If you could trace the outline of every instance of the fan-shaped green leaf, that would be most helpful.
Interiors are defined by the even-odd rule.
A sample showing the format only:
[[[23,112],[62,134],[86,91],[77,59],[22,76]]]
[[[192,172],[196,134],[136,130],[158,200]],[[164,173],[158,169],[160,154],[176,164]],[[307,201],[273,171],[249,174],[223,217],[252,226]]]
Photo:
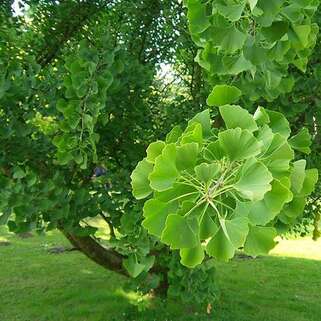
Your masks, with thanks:
[[[208,183],[218,175],[220,171],[220,167],[219,164],[215,163],[210,164],[206,163],[203,163],[199,165],[194,168],[197,177],[201,182]]]
[[[204,152],[204,158],[209,161],[221,160],[225,155],[225,153],[223,149],[222,149],[219,141],[218,140],[216,141],[211,143],[205,147]]]
[[[269,115],[268,114],[264,108],[259,106],[255,112],[254,117],[254,119],[258,125],[263,126],[264,124],[268,124],[270,121]]]
[[[256,131],[258,128],[256,123],[253,117],[248,111],[244,109],[239,106],[233,105],[224,105],[226,106],[221,106],[219,109],[222,117],[228,129],[237,128],[246,129],[250,131],[251,132]]]
[[[209,17],[207,16],[206,11],[206,5],[197,0],[189,0],[187,1],[188,11],[189,27],[192,34],[195,33],[200,33],[206,30],[210,25]]]
[[[234,256],[235,250],[244,245],[246,237],[248,233],[248,221],[245,217],[241,217],[230,220],[222,220],[221,224],[225,225],[223,226],[219,230],[210,241],[207,246],[206,249],[209,254],[219,260],[227,261]]]
[[[222,106],[228,104],[234,103],[239,100],[240,96],[241,97],[242,93],[238,88],[234,86],[224,85],[216,85],[213,89],[207,100],[207,104],[210,106]]]
[[[277,133],[287,138],[290,136],[291,130],[289,124],[289,123],[282,113],[277,112],[269,110],[266,110],[267,113],[270,119],[270,121],[269,125],[274,133]]]
[[[253,11],[257,4],[258,0],[247,0],[247,1],[249,4],[251,11]]]
[[[295,192],[294,193],[298,194],[301,192],[305,178],[305,173],[306,161],[304,160],[300,160],[293,163],[293,167],[291,173],[290,180],[291,178],[291,190]]]
[[[291,201],[293,196],[290,190],[279,182],[277,179],[272,182],[272,190],[266,193],[263,200],[252,203],[250,207],[249,218],[252,223],[258,225],[265,225],[277,216],[280,212],[285,204]]]
[[[292,149],[288,143],[285,137],[277,133],[278,134],[274,134],[272,141],[269,147],[266,151],[264,155],[259,157],[262,157],[262,161],[270,170],[274,177],[281,177],[288,174],[290,166],[290,162],[294,157],[294,153]]]
[[[147,153],[147,158],[146,158],[148,162],[154,163],[155,159],[161,154],[163,149],[164,149],[165,145],[166,144],[162,141],[157,141],[150,144],[146,151]]]
[[[221,148],[226,154],[231,161],[242,160],[255,156],[259,154],[261,150],[261,145],[259,141],[247,130],[243,130],[239,128],[231,129],[219,133],[218,138]]]
[[[231,4],[225,5],[219,4],[215,4],[215,6],[220,14],[229,20],[234,22],[239,20],[241,16],[244,9],[245,3],[241,3],[243,4]]]
[[[273,42],[274,42],[282,38],[287,32],[289,28],[289,23],[288,25],[287,21],[274,21],[271,26],[260,29],[263,35],[268,41]]]
[[[182,202],[186,200],[193,201],[194,201],[199,197],[200,193],[196,188],[190,185],[182,184],[178,182],[179,183],[174,183],[173,187],[167,190],[160,192],[155,191],[155,198],[156,198],[161,201],[166,202],[173,202],[176,200]]]
[[[248,254],[254,256],[262,255],[266,255],[275,247],[276,243],[274,239],[277,235],[275,228],[269,227],[251,226],[244,246],[244,251]]]
[[[187,219],[179,215],[175,214],[170,214],[167,218],[165,228],[162,234],[161,239],[165,244],[169,245],[172,249],[191,248],[197,246],[197,238],[194,232],[189,224]]]
[[[305,171],[305,178],[301,192],[301,195],[306,196],[310,195],[314,190],[315,188],[315,186],[318,180],[318,170],[316,169],[309,169]]]
[[[179,139],[181,136],[183,132],[180,126],[178,125],[174,127],[173,127],[171,131],[166,135],[166,143],[168,144],[172,143],[176,143]]]
[[[138,262],[136,257],[134,256],[136,255],[130,255],[128,258],[123,260],[123,265],[128,272],[131,277],[135,278],[144,271],[145,267],[145,265]]]
[[[214,236],[217,232],[219,228],[215,222],[213,220],[210,214],[211,213],[211,209],[209,207],[206,212],[204,214],[200,222],[200,238],[201,240],[205,240],[209,238]]]
[[[218,260],[223,261],[227,261],[233,257],[235,253],[235,248],[232,244],[227,238],[222,229],[220,228],[219,230],[209,242],[206,247],[206,250],[209,255],[214,257]]]
[[[166,145],[162,152],[162,154],[155,159],[155,165],[152,172],[148,176],[150,182],[150,186],[157,191],[163,191],[168,189],[172,187],[178,175],[178,172],[176,166],[176,149],[175,144]]]
[[[271,190],[271,186],[270,182],[274,179],[271,174],[265,165],[260,162],[253,159],[248,159],[242,168],[241,172],[241,176],[238,182],[233,187],[239,192],[241,196],[252,201],[257,201],[262,199],[267,192]]]
[[[199,123],[202,125],[203,135],[205,137],[209,137],[211,134],[211,122],[210,113],[209,109],[207,109],[195,115],[189,122],[189,124],[198,123]]]
[[[176,158],[176,166],[179,171],[192,169],[195,167],[197,160],[199,150],[198,145],[197,143],[187,143],[185,144],[177,147]]]
[[[289,143],[293,149],[298,150],[304,153],[309,154],[310,154],[311,150],[310,147],[312,142],[311,141],[311,136],[307,128],[302,128],[298,134],[290,138]]]
[[[185,144],[190,143],[196,142],[197,143],[201,146],[203,142],[203,132],[202,125],[199,123],[193,123],[189,125],[181,137],[181,145]]]
[[[180,250],[181,261],[180,259],[181,264],[187,267],[192,268],[196,267],[197,265],[201,264],[205,256],[204,251],[204,250],[201,244],[199,244],[199,245],[193,248],[184,248]]]
[[[299,216],[303,213],[306,202],[306,198],[304,197],[294,197],[292,201],[284,206],[283,210],[282,211],[279,216],[280,220],[286,224],[293,224]]]
[[[224,30],[222,34],[224,35],[224,36],[220,44],[221,49],[225,51],[227,54],[231,54],[242,48],[247,38],[247,35],[238,29],[233,26],[229,28]]]
[[[148,179],[149,174],[152,172],[153,168],[153,164],[150,163],[145,159],[140,162],[137,165],[134,171],[132,172],[131,177],[131,183],[134,197],[137,199],[142,199],[146,197],[152,193],[152,189],[151,189],[149,180]]]
[[[142,224],[148,231],[151,235],[154,235],[160,238],[163,230],[164,230],[165,226],[166,219],[168,215],[171,211],[175,211],[175,204],[174,206],[170,203],[165,203],[160,201],[156,199],[151,199],[144,203],[143,214],[145,218],[142,223]]]

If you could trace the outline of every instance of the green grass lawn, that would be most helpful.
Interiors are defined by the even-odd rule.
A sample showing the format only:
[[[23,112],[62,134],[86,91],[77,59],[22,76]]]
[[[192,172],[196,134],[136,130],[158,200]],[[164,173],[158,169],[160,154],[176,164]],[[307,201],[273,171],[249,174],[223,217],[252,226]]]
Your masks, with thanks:
[[[42,237],[38,236],[22,239],[6,233],[2,230],[0,234],[0,242],[6,240],[10,242],[9,246],[0,245],[0,321],[119,321],[203,321],[207,320],[230,321],[321,321],[321,242],[314,243],[310,240],[282,241],[274,251],[272,256],[251,260],[237,259],[227,264],[217,264],[219,282],[222,294],[218,305],[214,306],[211,315],[205,315],[206,305],[199,307],[202,312],[195,312],[178,302],[155,299],[151,300],[149,308],[143,312],[138,312],[133,304],[137,299],[137,294],[124,290],[125,279],[115,274],[107,271],[91,262],[80,253],[73,251],[60,254],[49,254],[47,248],[53,246],[68,245],[67,241],[58,232]]]

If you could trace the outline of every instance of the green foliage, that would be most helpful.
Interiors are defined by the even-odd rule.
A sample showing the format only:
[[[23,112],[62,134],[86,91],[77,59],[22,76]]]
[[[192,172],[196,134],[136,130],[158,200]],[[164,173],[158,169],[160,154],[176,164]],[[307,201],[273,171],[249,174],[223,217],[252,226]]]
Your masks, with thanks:
[[[211,118],[208,110],[198,114],[190,121],[182,134],[169,142],[157,142],[157,156],[147,157],[139,163],[132,175],[132,185],[134,190],[148,190],[144,198],[148,197],[152,191],[152,197],[145,202],[143,226],[153,235],[172,249],[180,249],[181,264],[190,267],[194,267],[202,263],[206,254],[219,260],[227,261],[233,257],[239,248],[244,247],[244,251],[251,255],[260,255],[268,253],[275,245],[274,239],[277,234],[277,227],[279,223],[291,225],[302,215],[307,197],[311,194],[317,181],[318,173],[316,169],[306,169],[306,160],[295,161],[294,152],[289,142],[297,141],[297,136],[289,139],[290,131],[287,120],[282,114],[259,107],[254,116],[239,106],[227,105],[218,108],[227,129],[211,129]],[[140,170],[142,162],[149,165],[143,179],[137,174]],[[300,148],[308,151],[311,141],[306,134],[307,138]],[[154,142],[147,148],[147,156],[155,146]]]
[[[318,32],[318,25],[312,21],[320,1],[316,0],[306,1],[293,1],[293,2],[274,0],[267,2],[263,0],[255,1],[236,1],[230,0],[210,1],[184,0],[188,12],[189,28],[194,43],[200,48],[196,58],[197,62],[207,71],[210,84],[231,82],[240,89],[247,100],[255,101],[262,97],[270,101],[275,99],[281,94],[290,92],[294,84],[295,80],[289,72],[290,67],[294,66],[302,72],[306,71],[308,59],[315,44]]]
[[[169,297],[187,304],[194,305],[196,304],[204,310],[209,305],[214,306],[217,304],[219,297],[219,292],[216,275],[216,269],[213,261],[208,261],[204,264],[194,269],[189,269],[181,266],[179,260],[179,256],[175,253],[167,264],[167,266],[170,266],[170,271],[168,275],[168,281],[169,285],[168,294]],[[189,295],[185,294],[189,291]],[[193,291],[189,290],[193,289]]]
[[[63,81],[65,89],[64,98],[57,101],[57,110],[63,114],[63,120],[59,124],[59,130],[53,141],[57,149],[57,160],[59,164],[65,165],[72,161],[76,162],[83,169],[87,169],[88,155],[90,154],[94,163],[98,162],[96,145],[99,141],[99,136],[95,131],[95,126],[106,101],[106,97],[107,89],[112,85],[115,73],[122,69],[120,65],[120,61],[115,60],[115,50],[111,50],[110,40],[107,36],[101,40],[104,45],[99,51],[83,40],[79,45],[79,50],[77,54],[69,57],[66,60],[65,67],[68,72]]]
[[[171,275],[170,287],[178,298],[180,291],[189,291],[206,301],[212,301],[216,281],[212,279],[212,268],[206,269],[209,256],[228,260],[240,246],[253,255],[267,253],[274,245],[273,236],[296,223],[317,180],[317,171],[305,169],[321,165],[318,156],[320,71],[318,67],[309,64],[306,75],[301,74],[315,42],[316,26],[312,20],[318,1],[313,0],[288,2],[280,1],[187,1],[187,18],[179,1],[126,1],[30,1],[24,16],[14,18],[9,6],[1,5],[0,48],[0,144],[0,224],[8,224],[10,230],[19,233],[35,229],[40,232],[61,228],[75,236],[90,236],[121,257],[124,269],[148,290],[162,284],[164,277]],[[259,107],[253,116],[243,108],[234,105],[240,100],[251,111],[251,106],[246,102],[262,97],[271,100],[280,95],[280,100],[266,109]],[[215,127],[220,126],[223,118],[226,130],[214,129],[208,110],[187,121],[206,106],[206,98],[213,86],[213,90],[207,101],[210,106],[220,106],[220,116],[215,118]],[[160,66],[171,63],[168,77],[161,78]],[[319,208],[316,198],[309,198],[307,212]],[[294,83],[297,79],[294,95],[282,95],[290,90]],[[104,231],[94,223],[100,219],[105,223]],[[187,32],[188,18],[194,44]],[[306,163],[300,159],[311,151]],[[190,268],[197,267],[192,271],[179,265],[178,261]],[[317,52],[312,63],[317,64],[319,56]],[[279,110],[286,113],[289,122],[280,114]],[[175,262],[165,260],[175,255]],[[268,102],[261,100],[259,105],[266,106]],[[133,194],[138,201],[132,196],[130,182],[131,175]],[[159,266],[164,255],[164,260],[161,271]],[[165,136],[173,124],[178,124]],[[169,251],[166,245],[178,250]]]

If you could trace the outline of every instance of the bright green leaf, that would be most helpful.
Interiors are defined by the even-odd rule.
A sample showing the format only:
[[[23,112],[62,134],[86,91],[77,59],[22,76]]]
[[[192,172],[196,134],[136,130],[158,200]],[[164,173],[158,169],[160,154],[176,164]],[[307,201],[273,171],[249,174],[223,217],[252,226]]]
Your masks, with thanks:
[[[155,165],[152,171],[148,177],[150,182],[150,186],[157,191],[163,191],[168,189],[172,187],[178,175],[178,172],[176,166],[176,149],[175,144],[166,145],[162,152],[162,154],[155,159]]]
[[[226,154],[231,161],[238,160],[243,160],[255,156],[259,154],[261,150],[261,143],[247,130],[243,130],[240,128],[233,129],[229,129],[225,131],[220,132],[218,136],[219,143],[221,148]]]
[[[310,154],[311,150],[310,147],[312,142],[311,141],[311,136],[307,128],[302,128],[298,134],[290,138],[289,143],[293,149],[298,150],[306,154]]]
[[[151,173],[153,169],[153,165],[150,163],[145,159],[140,162],[137,165],[134,171],[132,172],[131,177],[131,183],[133,191],[133,195],[134,195],[136,199],[142,199],[146,197],[152,193],[152,191],[148,178],[149,174]]]
[[[244,251],[248,254],[254,256],[262,255],[266,255],[275,247],[276,243],[274,239],[277,235],[275,228],[269,227],[251,226],[244,246]]]
[[[273,179],[272,175],[264,164],[254,159],[248,159],[242,168],[241,172],[241,176],[238,182],[233,186],[243,197],[252,201],[257,201],[263,199],[266,193],[271,190],[271,184],[270,184]]]
[[[192,248],[197,246],[197,238],[194,232],[188,223],[187,219],[179,215],[174,214],[170,214],[167,218],[166,225],[161,237],[162,242],[163,242],[171,247],[171,249]]]
[[[176,166],[179,171],[191,169],[193,169],[196,164],[197,160],[198,152],[199,148],[197,143],[187,143],[185,144],[177,147],[176,152]]]
[[[305,178],[305,173],[306,161],[304,160],[300,160],[293,163],[293,166],[290,178],[291,180],[291,189],[297,194],[299,194],[301,192]]]
[[[239,100],[239,99],[242,94],[242,93],[238,88],[234,86],[224,85],[216,85],[213,89],[207,100],[207,104],[210,106],[222,106],[227,104],[234,103]]]
[[[203,260],[205,256],[203,248],[201,244],[199,244],[199,245],[193,248],[184,248],[180,250],[181,261],[180,259],[181,264],[190,268],[193,268],[202,263]]]
[[[249,131],[251,132],[256,131],[258,128],[256,123],[253,117],[248,111],[244,109],[239,106],[233,105],[224,105],[226,106],[221,106],[219,109],[221,115],[228,129],[240,127],[238,128],[250,130]]]
[[[152,143],[151,143],[147,149],[147,158],[146,158],[148,162],[154,163],[156,158],[157,157],[161,154],[163,149],[164,149],[165,145],[166,144],[162,141],[157,141]]]
[[[210,164],[204,163],[201,164],[195,167],[195,170],[194,168],[197,177],[201,182],[208,183],[218,175],[220,171],[220,167],[219,164],[215,163]]]

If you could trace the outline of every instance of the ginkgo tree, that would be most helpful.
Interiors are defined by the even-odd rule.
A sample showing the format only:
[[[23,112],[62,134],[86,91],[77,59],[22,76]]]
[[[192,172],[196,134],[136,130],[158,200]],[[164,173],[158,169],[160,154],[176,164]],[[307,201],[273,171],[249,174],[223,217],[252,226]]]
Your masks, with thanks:
[[[303,130],[292,138],[289,124],[282,114],[259,107],[254,115],[237,105],[224,105],[218,108],[227,129],[212,128],[209,110],[203,111],[190,120],[184,131],[179,127],[174,127],[164,141],[157,141],[149,145],[146,158],[139,162],[131,177],[134,196],[138,199],[148,198],[144,205],[143,211],[144,219],[142,223],[149,233],[174,250],[179,250],[182,264],[189,267],[194,267],[202,263],[206,255],[224,261],[231,259],[239,248],[244,248],[245,253],[255,256],[266,254],[275,246],[278,223],[292,224],[303,211],[307,197],[313,190],[318,178],[317,169],[306,169],[306,160],[295,160],[295,150],[308,153],[311,142],[308,132]]]
[[[7,4],[0,4],[0,108],[0,224],[6,225],[11,232],[20,233],[35,230],[40,233],[59,229],[80,252],[107,269],[135,279],[137,288],[147,291],[153,288],[191,302],[211,302],[216,298],[215,261],[232,259],[238,249],[252,255],[265,254],[275,245],[274,237],[286,227],[293,225],[300,216],[317,179],[317,170],[307,168],[303,153],[310,153],[311,138],[300,115],[301,100],[307,100],[306,91],[299,90],[283,97],[294,85],[294,74],[300,72],[300,83],[305,83],[305,66],[316,42],[317,28],[314,17],[319,0],[269,1],[222,0],[216,1],[189,0],[183,1],[161,0],[21,1],[23,16],[15,16]],[[312,138],[319,137],[316,128],[319,105],[316,86],[306,85],[315,106],[309,115]],[[277,96],[288,102],[282,110],[295,113],[296,121],[275,111],[282,104],[270,103],[269,110],[260,107],[252,114],[255,104],[265,106]],[[163,65],[171,67],[167,79],[159,77]],[[99,220],[104,226],[103,231],[93,223]],[[315,83],[319,83],[319,72],[315,68]]]

